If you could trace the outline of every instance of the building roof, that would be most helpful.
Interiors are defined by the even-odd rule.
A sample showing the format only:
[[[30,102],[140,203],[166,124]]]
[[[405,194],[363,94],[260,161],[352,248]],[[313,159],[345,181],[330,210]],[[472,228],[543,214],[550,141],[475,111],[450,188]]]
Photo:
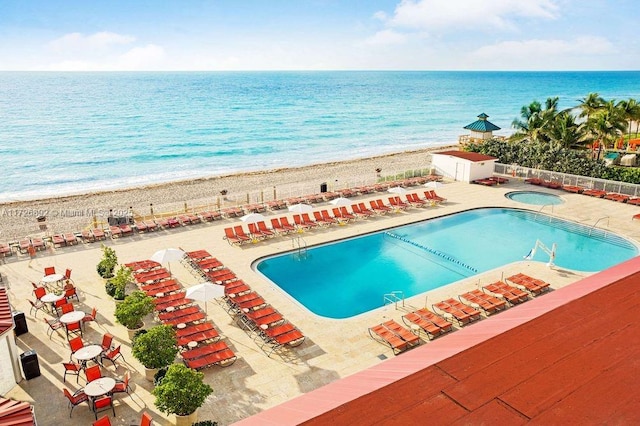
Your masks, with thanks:
[[[0,287],[0,335],[4,334],[5,332],[13,327],[13,318],[11,308],[9,301],[7,292],[5,288]]]
[[[0,397],[0,426],[35,426],[35,422],[31,406],[28,402],[15,401],[13,400]]]
[[[412,424],[417,419],[425,419],[434,424],[518,424],[532,421],[542,424],[636,424],[640,422],[640,401],[635,392],[638,388],[636,377],[640,374],[640,325],[637,319],[637,306],[640,302],[640,256],[531,300],[355,374],[240,422],[261,425],[303,423],[307,425],[342,424]]]
[[[433,153],[433,155],[443,155],[456,157],[462,159],[473,162],[484,162],[488,161],[497,160],[497,158],[488,155],[472,152],[460,151],[454,150],[449,151],[445,151]]]
[[[478,120],[464,127],[464,129],[481,132],[488,132],[500,130],[501,128],[492,123],[487,120],[489,116],[484,113],[482,113],[478,116]]]

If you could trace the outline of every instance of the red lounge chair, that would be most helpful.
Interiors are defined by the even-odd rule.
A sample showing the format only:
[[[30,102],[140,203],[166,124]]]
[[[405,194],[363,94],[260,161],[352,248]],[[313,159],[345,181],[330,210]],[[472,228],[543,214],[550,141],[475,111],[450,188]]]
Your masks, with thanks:
[[[417,207],[424,207],[429,205],[430,203],[426,200],[421,199],[417,194],[413,193],[407,193],[406,196],[407,200],[412,206]]]
[[[0,257],[7,257],[12,255],[12,251],[10,245],[6,243],[0,243]]]
[[[95,228],[91,230],[91,231],[93,235],[96,240],[103,240],[107,237],[106,236],[103,230],[99,228]]]
[[[535,185],[541,185],[544,181],[543,179],[537,178],[529,178],[524,180],[525,183],[529,183]]]
[[[471,182],[474,182],[472,183],[488,186],[492,186],[497,184],[498,183],[494,181],[489,179],[477,179]]]
[[[597,198],[601,198],[605,196],[607,194],[606,191],[595,189],[587,189],[583,191],[582,194],[585,195],[591,196]]]
[[[405,323],[410,326],[414,325],[419,327],[423,331],[427,334],[427,338],[432,339],[444,333],[444,330],[429,319],[422,316],[418,312],[414,311],[403,316],[402,318]]]
[[[446,198],[444,198],[440,196],[437,195],[434,190],[430,190],[425,192],[425,196],[429,199],[433,200],[437,202],[443,202],[443,203],[447,201]]]
[[[319,226],[319,224],[310,218],[309,214],[307,213],[302,213],[301,216],[303,223],[308,226],[313,227]]]
[[[268,229],[266,223],[263,221],[258,221],[257,224],[259,231],[264,235],[270,238],[270,237],[274,237],[276,234],[274,230],[270,229]]]
[[[339,217],[339,216],[332,217],[329,213],[329,211],[325,209],[326,210],[321,210],[320,213],[322,219],[325,223],[332,224],[336,224],[340,222]]]
[[[352,203],[351,208],[354,214],[358,217],[363,218],[367,218],[371,217],[374,213],[371,210],[365,209],[365,211],[361,210],[359,205],[357,204],[353,204]]]
[[[137,221],[133,223],[137,231],[141,233],[146,232],[148,231],[148,227],[144,221]]]
[[[276,233],[281,234],[288,234],[292,230],[288,230],[283,227],[278,218],[272,218],[271,220],[271,224],[272,228]]]
[[[238,244],[236,245],[241,245],[251,240],[248,236],[246,238],[244,237],[237,236],[234,231],[233,228],[225,228],[224,230],[226,235],[222,238],[225,239],[231,245]]]
[[[263,234],[259,229],[256,223],[249,223],[248,226],[249,235],[250,235],[253,241],[263,240],[267,238],[267,235]]]
[[[122,235],[122,231],[120,227],[116,225],[112,226],[111,225],[109,229],[111,237],[112,238],[117,238],[121,236]]]
[[[388,329],[393,332],[397,335],[403,340],[407,342],[409,346],[414,346],[420,344],[420,338],[415,334],[398,323],[394,320],[389,320],[381,324]]]
[[[564,185],[563,184],[562,189],[568,192],[570,192],[580,194],[586,189],[578,186],[568,185]]]
[[[325,220],[322,216],[322,213],[319,211],[314,211],[313,213],[315,221],[315,223],[321,226],[328,226],[332,224],[333,222]]]
[[[616,193],[608,193],[603,197],[606,199],[610,200],[624,203],[628,201],[631,197],[629,195]]]
[[[55,234],[50,238],[52,239],[52,243],[54,247],[60,247],[64,245],[66,245],[64,237],[62,234]]]
[[[409,204],[402,201],[399,196],[391,196],[393,197],[388,197],[389,202],[392,207],[396,209],[406,210],[410,205]]]
[[[636,219],[640,219],[640,213],[638,214],[636,214],[632,216],[632,220]]]
[[[315,223],[313,225],[305,223],[301,216],[302,215],[296,214],[292,217],[296,226],[299,230],[308,230],[312,228],[313,227],[318,225],[319,224]]]
[[[64,236],[65,243],[68,245],[73,245],[77,244],[77,237],[72,233],[65,233]]]
[[[222,218],[222,215],[220,211],[205,211],[207,212],[202,212],[200,215],[203,220],[206,221],[212,221],[217,220]]]

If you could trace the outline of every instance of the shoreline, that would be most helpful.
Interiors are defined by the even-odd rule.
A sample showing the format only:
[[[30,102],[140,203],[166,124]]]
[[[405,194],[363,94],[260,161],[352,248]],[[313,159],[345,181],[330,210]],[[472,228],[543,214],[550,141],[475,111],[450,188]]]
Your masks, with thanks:
[[[89,226],[94,217],[103,223],[110,213],[119,216],[132,211],[139,215],[158,214],[171,211],[183,211],[205,206],[212,210],[218,206],[231,206],[261,201],[257,198],[273,199],[272,192],[279,198],[319,192],[320,183],[328,183],[330,187],[341,188],[352,186],[367,181],[372,182],[376,180],[375,168],[382,168],[382,176],[392,175],[406,171],[427,168],[430,164],[430,153],[448,149],[458,149],[458,143],[449,143],[420,149],[325,163],[316,163],[304,166],[272,169],[175,181],[96,192],[0,203],[0,241],[5,242],[28,236],[47,236],[61,232],[77,232]],[[46,217],[47,229],[42,231],[36,219],[39,215]],[[225,198],[219,194],[224,188],[229,192]]]

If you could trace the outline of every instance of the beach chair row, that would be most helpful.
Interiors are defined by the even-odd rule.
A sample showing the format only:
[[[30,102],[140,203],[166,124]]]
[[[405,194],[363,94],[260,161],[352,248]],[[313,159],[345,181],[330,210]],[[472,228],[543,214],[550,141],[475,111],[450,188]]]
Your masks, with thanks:
[[[492,186],[497,185],[504,184],[509,182],[509,179],[501,177],[496,176],[492,176],[492,177],[473,180],[472,183],[478,184],[486,186]]]
[[[238,325],[251,335],[262,350],[270,356],[273,352],[284,347],[294,347],[303,343],[305,339],[303,333],[272,306],[267,303],[264,298],[215,258],[204,250],[187,252],[185,260],[198,276],[205,277],[225,287],[225,295],[223,299],[224,307],[231,316],[235,318]]]
[[[140,289],[150,296],[154,298],[157,320],[163,324],[172,326],[176,331],[177,344],[185,364],[191,368],[199,370],[213,365],[228,366],[237,360],[237,356],[222,339],[213,322],[209,319],[204,311],[190,299],[186,298],[186,292],[182,285],[174,278],[168,270],[155,261],[145,260],[129,263],[125,265],[133,270],[134,278]]]
[[[416,194],[406,194],[406,202],[398,196],[388,197],[388,204],[381,199],[369,201],[369,208],[362,202],[350,205],[351,211],[345,206],[331,208],[331,213],[328,208],[307,213],[293,214],[292,219],[294,223],[290,223],[288,217],[283,216],[270,219],[271,226],[267,225],[265,220],[247,224],[247,230],[240,224],[224,228],[224,239],[231,245],[240,245],[257,242],[278,236],[286,235],[292,232],[300,232],[309,231],[317,227],[325,227],[335,225],[344,225],[356,219],[367,218],[413,207],[422,207],[433,206],[447,200],[437,195],[434,191],[425,191],[425,198],[421,198]]]
[[[504,281],[498,281],[486,285],[481,289],[472,290],[459,295],[458,299],[450,298],[439,302],[432,305],[432,310],[425,308],[415,310],[402,316],[402,321],[411,329],[406,329],[392,319],[388,321],[370,328],[369,333],[373,339],[390,347],[395,355],[416,346],[420,343],[417,339],[422,333],[430,340],[454,331],[453,322],[459,327],[472,323],[482,318],[499,312],[507,308],[524,302],[549,290],[551,285],[543,281],[521,273],[509,277]]]

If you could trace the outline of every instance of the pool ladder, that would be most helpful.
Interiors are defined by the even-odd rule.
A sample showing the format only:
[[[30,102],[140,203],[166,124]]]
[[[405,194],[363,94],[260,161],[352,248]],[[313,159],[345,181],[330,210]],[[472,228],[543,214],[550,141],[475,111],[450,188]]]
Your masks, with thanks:
[[[405,300],[403,291],[393,291],[389,293],[388,293],[383,296],[383,301],[385,306],[388,304],[394,304],[396,309],[398,309],[398,302],[402,302],[401,303],[404,308]]]
[[[300,236],[296,236],[292,238],[292,244],[294,249],[297,250],[297,254],[301,257],[307,254],[307,244],[305,240]]]

